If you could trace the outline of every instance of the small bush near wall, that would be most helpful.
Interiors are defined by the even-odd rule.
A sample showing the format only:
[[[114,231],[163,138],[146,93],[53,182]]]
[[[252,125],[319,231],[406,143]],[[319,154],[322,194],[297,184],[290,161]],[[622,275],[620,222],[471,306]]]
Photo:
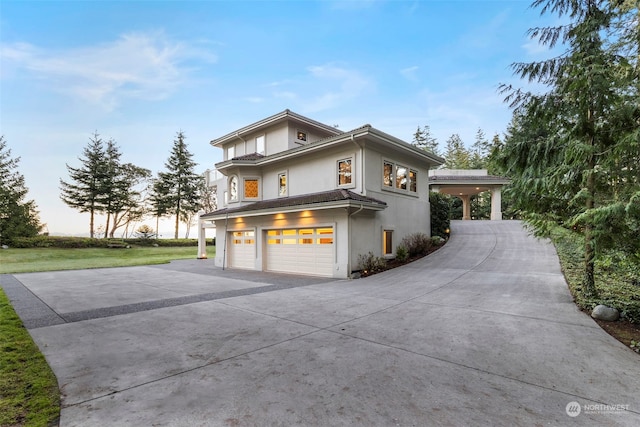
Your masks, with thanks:
[[[432,242],[430,237],[423,233],[415,233],[408,235],[403,238],[401,244],[407,251],[409,257],[413,257],[419,255],[423,255],[427,254],[432,245]]]
[[[446,239],[448,235],[446,231],[450,228],[450,209],[452,201],[450,196],[436,192],[430,192],[429,199],[430,199],[431,215],[431,236],[439,236]]]
[[[358,263],[362,276],[371,275],[384,270],[386,266],[386,260],[381,257],[377,257],[370,251],[367,255],[358,255]]]

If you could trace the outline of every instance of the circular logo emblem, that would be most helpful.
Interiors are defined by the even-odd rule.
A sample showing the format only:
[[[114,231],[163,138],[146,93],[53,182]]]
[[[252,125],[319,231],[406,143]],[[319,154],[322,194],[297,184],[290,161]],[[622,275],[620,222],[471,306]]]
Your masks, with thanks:
[[[581,407],[579,403],[574,401],[567,403],[565,410],[568,416],[573,417],[577,417],[581,412]]]

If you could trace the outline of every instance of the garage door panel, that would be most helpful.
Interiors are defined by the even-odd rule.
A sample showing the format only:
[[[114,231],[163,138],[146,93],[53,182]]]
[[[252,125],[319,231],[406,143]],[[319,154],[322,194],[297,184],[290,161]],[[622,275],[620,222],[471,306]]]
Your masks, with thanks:
[[[333,228],[329,227],[313,228],[278,230],[271,230],[267,232],[266,259],[266,270],[280,272],[303,274],[308,274],[331,277],[333,273],[334,261]]]
[[[231,268],[246,269],[255,269],[255,254],[256,250],[255,241],[255,233],[251,230],[245,230],[243,231],[236,231],[229,233],[229,248],[228,253],[229,257],[228,266]]]

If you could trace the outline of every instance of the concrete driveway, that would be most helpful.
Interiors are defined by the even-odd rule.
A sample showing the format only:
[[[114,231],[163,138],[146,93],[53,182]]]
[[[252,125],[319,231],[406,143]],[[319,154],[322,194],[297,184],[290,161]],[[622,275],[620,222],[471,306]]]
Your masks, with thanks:
[[[563,278],[552,244],[529,237],[518,222],[453,222],[451,239],[443,249],[413,264],[351,282],[215,269],[210,260],[191,260],[160,266],[6,275],[0,281],[57,376],[63,397],[61,426],[341,426],[429,426],[640,425],[640,357],[601,330],[595,322],[575,308]]]

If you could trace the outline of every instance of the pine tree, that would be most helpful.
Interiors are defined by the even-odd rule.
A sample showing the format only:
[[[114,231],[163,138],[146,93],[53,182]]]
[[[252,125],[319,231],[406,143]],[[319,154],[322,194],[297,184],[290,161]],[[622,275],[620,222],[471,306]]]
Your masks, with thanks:
[[[445,162],[444,167],[447,169],[471,169],[471,156],[468,150],[466,149],[462,140],[458,134],[453,134],[446,142],[445,155],[444,153]]]
[[[0,244],[10,244],[12,239],[18,237],[29,237],[37,235],[41,228],[34,200],[24,200],[29,190],[25,185],[24,176],[17,171],[20,158],[11,158],[11,152],[3,136],[0,136]]]
[[[89,143],[83,150],[84,157],[79,158],[82,166],[77,168],[66,165],[68,171],[70,176],[71,182],[60,180],[61,200],[70,207],[90,214],[90,220],[89,229],[91,238],[95,237],[95,230],[94,226],[95,214],[100,212],[102,208],[104,190],[105,170],[105,148],[102,140],[97,132],[90,139]]]
[[[180,221],[189,221],[200,208],[200,202],[201,198],[200,191],[204,178],[200,175],[195,173],[194,169],[197,165],[192,159],[192,155],[187,148],[184,134],[181,130],[177,135],[169,158],[165,164],[166,172],[158,172],[158,178],[154,184],[154,210],[160,215],[168,214],[175,215],[175,231],[174,238],[178,239],[179,225]]]
[[[436,155],[439,155],[439,149],[437,140],[431,134],[430,127],[426,125],[421,129],[419,125],[416,131],[413,136],[412,144],[417,147],[423,150],[428,151]]]

